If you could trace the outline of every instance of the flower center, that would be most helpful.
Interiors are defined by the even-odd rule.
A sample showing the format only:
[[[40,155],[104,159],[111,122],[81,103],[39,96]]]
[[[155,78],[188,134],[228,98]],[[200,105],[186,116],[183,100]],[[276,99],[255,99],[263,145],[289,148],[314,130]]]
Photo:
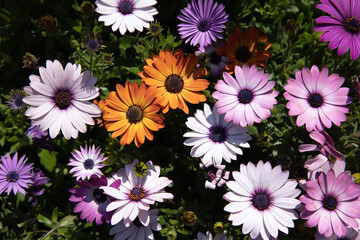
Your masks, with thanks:
[[[251,52],[250,52],[248,47],[242,46],[240,47],[236,50],[235,55],[236,59],[241,62],[245,62],[244,63],[248,61],[248,58],[249,60],[251,56]]]
[[[107,197],[101,190],[97,188],[97,189],[94,190],[93,195],[93,196],[96,201],[96,202],[101,203],[105,201],[106,201]]]
[[[221,62],[221,56],[219,55],[215,52],[214,52],[210,54],[209,59],[210,63],[217,65],[218,64]]]
[[[242,89],[239,93],[238,98],[240,103],[246,104],[251,102],[253,98],[253,94],[250,90],[246,89]]]
[[[165,81],[165,87],[168,92],[173,93],[180,93],[182,91],[184,84],[184,83],[183,79],[179,76],[175,74],[170,74]]]
[[[154,25],[150,27],[151,32],[155,33],[159,31],[159,27],[155,25]]]
[[[142,120],[143,114],[143,113],[139,106],[133,105],[128,110],[126,114],[126,116],[128,120],[131,124],[134,124]]]
[[[25,104],[22,99],[22,97],[18,97],[15,101],[15,106],[18,108],[22,108]]]
[[[9,182],[15,182],[17,181],[19,176],[18,173],[14,171],[10,171],[6,176],[6,180]]]
[[[98,41],[94,40],[89,40],[86,45],[88,47],[86,48],[92,51],[97,51],[99,47],[99,45]]]
[[[129,198],[134,201],[138,201],[142,199],[147,196],[146,195],[145,190],[141,187],[135,187],[130,191],[129,196]]]
[[[225,128],[221,126],[213,126],[208,130],[210,131],[209,136],[209,137],[212,141],[221,143],[225,141],[227,137],[227,134]]]
[[[323,202],[323,207],[328,210],[331,211],[335,210],[337,206],[337,199],[335,197],[331,196],[327,196],[323,199],[322,204]]]
[[[92,159],[88,159],[84,161],[83,164],[83,165],[86,170],[89,170],[93,169],[94,165],[94,161]]]
[[[317,108],[323,105],[324,101],[323,97],[319,94],[318,93],[314,93],[313,95],[312,93],[308,99],[308,101],[311,107],[316,108]]]
[[[215,166],[210,166],[207,171],[206,176],[206,177],[209,182],[212,182],[216,177],[217,168],[213,167]]]
[[[360,31],[360,22],[357,18],[353,17],[346,19],[345,22],[344,26],[347,31],[351,33],[359,33]]]
[[[197,27],[199,31],[204,32],[208,30],[210,28],[211,24],[209,20],[207,19],[203,19],[198,22]]]
[[[56,94],[55,99],[55,105],[59,107],[60,109],[64,109],[68,108],[71,103],[72,98],[68,91],[60,91]]]
[[[133,5],[128,1],[123,1],[119,4],[118,9],[123,15],[125,15],[129,14],[133,12]]]
[[[253,206],[259,210],[266,210],[270,205],[270,200],[269,195],[263,192],[259,192],[254,195],[252,200]]]

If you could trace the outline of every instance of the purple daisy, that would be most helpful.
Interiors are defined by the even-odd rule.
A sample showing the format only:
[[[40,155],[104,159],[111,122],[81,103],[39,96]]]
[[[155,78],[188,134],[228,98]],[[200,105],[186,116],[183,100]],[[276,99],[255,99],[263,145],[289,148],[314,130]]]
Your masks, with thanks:
[[[216,51],[216,44],[215,46],[211,45],[207,45],[209,46],[206,46],[204,51],[206,55],[207,56],[208,56],[207,62],[207,66],[210,68],[210,72],[212,76],[220,76],[226,69],[226,65],[228,62],[229,61],[226,56],[222,56],[217,54]],[[224,46],[225,44],[225,42],[221,42],[224,44],[219,44],[220,46]]]
[[[329,237],[327,237],[323,235],[318,232],[315,235],[315,240],[360,240],[360,232],[352,228],[347,228],[347,234],[340,238],[335,234],[333,234]]]
[[[33,208],[34,207],[37,205],[38,201],[37,196],[39,196],[43,194],[45,191],[43,184],[44,185],[50,182],[50,178],[46,177],[43,173],[39,168],[34,168],[31,173],[32,175],[32,183],[29,188],[28,191],[28,192],[31,196],[31,200]]]
[[[12,190],[15,195],[18,191],[25,195],[26,195],[25,190],[29,188],[28,184],[29,185],[33,183],[33,178],[32,180],[33,175],[31,173],[32,168],[32,164],[26,164],[27,159],[24,154],[19,160],[17,155],[19,154],[15,153],[12,159],[9,153],[5,157],[1,155],[0,172],[0,195],[6,189],[8,196]]]
[[[72,153],[73,157],[73,158],[70,159],[70,163],[66,164],[69,166],[73,166],[73,168],[68,172],[71,173],[75,172],[74,177],[76,177],[76,180],[82,179],[83,180],[87,178],[90,179],[91,176],[95,174],[95,175],[99,177],[104,174],[99,169],[106,165],[102,164],[102,162],[108,158],[103,156],[105,155],[100,155],[100,151],[101,151],[99,147],[95,149],[95,146],[89,147],[85,144],[85,148],[80,147],[80,151],[76,150],[75,149],[75,153]]]
[[[30,143],[32,141],[36,146],[49,150],[53,150],[55,149],[55,145],[52,141],[52,140],[49,136],[48,131],[41,131],[39,125],[33,126],[35,125],[31,125],[25,132],[25,135],[30,139]]]
[[[105,209],[112,200],[109,196],[105,195],[103,191],[99,187],[106,186],[109,188],[119,188],[121,181],[110,178],[103,176],[100,178],[95,175],[90,177],[90,182],[86,181],[76,181],[76,184],[80,186],[80,188],[72,188],[69,190],[72,194],[69,199],[69,201],[76,203],[73,211],[76,213],[80,213],[80,219],[86,219],[89,224],[95,220],[97,225],[101,225],[104,221],[109,224],[113,212],[109,211],[109,212]]]
[[[160,173],[160,166],[153,166],[152,162],[148,161],[146,164],[148,169],[145,175],[137,176],[134,169],[139,160],[135,159],[133,163],[125,165],[125,168],[120,169],[117,174],[112,176],[116,179],[121,179],[121,184],[120,188],[102,187],[104,193],[114,198],[114,200],[107,206],[107,211],[111,211],[116,210],[111,219],[111,224],[114,225],[118,223],[124,218],[124,223],[127,227],[138,217],[139,221],[145,226],[148,226],[150,221],[149,212],[150,204],[154,204],[156,202],[163,202],[164,199],[173,199],[173,194],[165,192],[163,189],[173,182],[166,177],[159,177]]]
[[[297,184],[296,180],[289,180],[289,171],[282,172],[280,164],[273,169],[269,162],[264,163],[260,160],[256,167],[251,161],[246,165],[240,164],[240,172],[236,171],[231,172],[235,181],[228,181],[226,184],[231,191],[224,195],[224,199],[231,202],[225,206],[224,210],[230,213],[229,219],[234,227],[243,224],[242,231],[244,235],[250,233],[251,239],[259,238],[264,240],[268,240],[273,238],[277,238],[279,230],[288,235],[288,228],[294,228],[293,220],[299,217],[294,209],[301,203],[295,198],[300,194],[300,190],[296,188]]]
[[[275,85],[275,81],[268,81],[270,74],[265,74],[263,69],[260,70],[254,65],[249,68],[245,63],[243,67],[235,66],[235,75],[236,79],[226,72],[223,73],[223,80],[219,80],[215,86],[216,91],[211,95],[218,100],[215,105],[218,109],[218,114],[225,114],[224,120],[227,122],[233,121],[236,126],[240,124],[243,128],[247,125],[253,125],[254,122],[260,123],[262,119],[266,119],[271,115],[270,111],[277,102],[275,98],[278,94],[276,90],[271,90]]]
[[[225,171],[225,165],[219,165],[206,167],[205,165],[201,164],[200,163],[200,167],[205,169],[206,171],[206,177],[205,188],[211,189],[215,189],[217,187],[222,187],[226,182],[229,179],[230,173],[229,171]]]
[[[328,70],[325,66],[320,73],[318,67],[314,65],[310,70],[304,67],[301,71],[297,71],[295,75],[295,79],[288,79],[288,84],[284,86],[285,90],[284,96],[289,102],[285,105],[289,110],[289,115],[294,116],[298,115],[296,123],[299,126],[306,124],[307,131],[317,130],[320,131],[331,127],[333,122],[336,126],[340,126],[341,122],[346,121],[346,113],[350,112],[346,105],[352,103],[352,98],[348,97],[349,89],[341,86],[344,83],[345,79],[337,74],[328,75]]]
[[[358,184],[354,182],[353,177],[345,172],[336,177],[333,170],[329,170],[326,174],[321,172],[319,176],[315,181],[309,180],[306,182],[307,188],[306,190],[307,194],[301,196],[300,201],[305,204],[305,209],[300,213],[301,218],[307,220],[304,226],[313,227],[317,226],[319,233],[329,237],[334,233],[339,237],[344,236],[347,232],[347,227],[357,228],[358,226],[356,219],[360,218],[360,202],[359,198],[360,194],[360,188]]]
[[[27,103],[23,102],[23,98],[27,95],[24,90],[13,89],[10,93],[8,97],[8,101],[6,101],[7,105],[14,110],[23,110]]]
[[[32,125],[39,125],[41,131],[49,130],[50,137],[55,138],[61,130],[66,139],[77,138],[79,132],[86,133],[86,124],[95,125],[93,118],[100,116],[101,110],[93,103],[89,101],[95,98],[99,95],[99,89],[93,86],[98,79],[95,77],[91,77],[88,70],[81,73],[81,65],[68,63],[64,69],[59,61],[56,60],[53,62],[46,60],[46,68],[42,67],[39,68],[40,76],[34,75],[30,75],[30,86],[23,88],[29,96],[24,97],[23,101],[31,106],[25,113],[32,121]]]
[[[115,233],[114,240],[151,240],[155,239],[152,230],[156,231],[160,231],[162,228],[160,224],[158,222],[159,219],[158,214],[159,210],[157,209],[153,209],[148,212],[149,218],[149,223],[146,227],[140,222],[138,218],[137,218],[127,226],[124,224],[124,220],[123,220],[118,223],[111,229],[109,233],[110,235],[114,235]],[[145,210],[140,210],[143,211]]]
[[[225,27],[224,23],[227,23],[228,14],[225,13],[223,4],[214,3],[213,0],[198,0],[198,4],[196,4],[195,0],[192,0],[191,4],[189,3],[186,8],[182,9],[181,12],[184,15],[178,15],[179,20],[184,22],[178,25],[179,29],[179,33],[182,39],[186,38],[185,44],[190,41],[190,45],[195,46],[199,43],[201,50],[207,45],[211,45],[212,41],[216,42],[217,38],[222,40],[223,36],[221,34]]]
[[[323,3],[316,6],[316,7],[330,15],[331,16],[322,16],[316,19],[317,24],[314,28],[315,31],[324,32],[319,39],[325,42],[331,41],[328,46],[331,50],[338,47],[338,55],[342,55],[346,53],[350,49],[351,60],[355,60],[359,57],[360,49],[360,4],[358,0],[345,0],[341,1],[337,0],[319,0]]]

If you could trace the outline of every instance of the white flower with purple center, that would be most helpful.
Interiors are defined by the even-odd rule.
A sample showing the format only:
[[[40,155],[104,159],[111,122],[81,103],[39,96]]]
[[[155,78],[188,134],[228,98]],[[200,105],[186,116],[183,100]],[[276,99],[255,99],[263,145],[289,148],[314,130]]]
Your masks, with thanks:
[[[215,189],[217,187],[222,187],[226,182],[229,179],[230,173],[229,171],[225,171],[225,165],[221,165],[211,166],[207,167],[202,164],[200,164],[200,167],[205,169],[206,171],[206,177],[205,188],[211,189]]]
[[[173,182],[166,177],[160,177],[160,166],[153,166],[152,162],[148,161],[146,165],[148,169],[145,175],[137,176],[134,169],[139,160],[135,159],[133,163],[125,165],[125,168],[120,169],[117,173],[112,176],[116,179],[120,179],[122,184],[121,184],[120,188],[116,189],[108,187],[102,187],[104,193],[114,198],[114,201],[109,204],[106,210],[111,211],[115,210],[111,220],[112,225],[118,224],[123,219],[125,226],[129,227],[131,223],[137,218],[144,226],[148,226],[150,222],[150,218],[148,210],[150,209],[150,205],[156,202],[162,202],[166,199],[173,199],[173,194],[165,192],[163,189]]]
[[[98,79],[95,77],[91,77],[88,70],[81,73],[81,65],[68,63],[64,69],[59,61],[56,60],[53,62],[46,60],[46,68],[42,67],[39,68],[40,76],[34,75],[30,75],[30,85],[23,88],[29,96],[24,97],[23,101],[31,106],[25,113],[32,121],[32,125],[39,125],[41,131],[49,130],[50,137],[55,138],[61,130],[66,139],[77,138],[79,131],[85,133],[87,129],[86,124],[91,125],[95,124],[93,118],[100,116],[101,110],[94,104],[89,101],[95,98],[99,95],[99,89],[93,86]]]
[[[142,32],[144,27],[149,28],[150,22],[154,21],[153,16],[157,14],[157,10],[153,6],[158,2],[155,0],[97,0],[95,3],[97,7],[95,11],[102,15],[99,17],[99,21],[105,22],[104,25],[107,26],[112,25],[112,29],[115,33],[118,29],[123,36],[127,31],[132,32],[136,30]]]
[[[102,164],[107,158],[108,157],[104,157],[104,153],[100,155],[100,151],[101,151],[99,147],[95,149],[95,146],[89,147],[89,149],[87,145],[84,147],[86,148],[80,147],[80,151],[76,150],[75,149],[75,153],[72,153],[73,157],[73,158],[70,159],[70,163],[66,164],[74,167],[68,172],[73,173],[75,178],[76,176],[76,180],[82,179],[83,180],[87,178],[90,179],[91,175],[95,175],[99,177],[104,174],[99,169],[106,165]]]
[[[218,114],[218,110],[215,106],[213,110],[205,102],[204,107],[204,111],[200,110],[197,110],[193,117],[188,117],[186,124],[192,131],[186,133],[182,136],[189,138],[183,144],[187,146],[193,146],[190,153],[191,157],[200,157],[203,164],[207,167],[211,165],[221,165],[223,159],[227,162],[231,163],[231,160],[236,160],[236,154],[242,155],[243,153],[240,147],[250,148],[250,145],[246,142],[251,139],[247,128],[235,125],[231,122],[224,122],[224,114]]]

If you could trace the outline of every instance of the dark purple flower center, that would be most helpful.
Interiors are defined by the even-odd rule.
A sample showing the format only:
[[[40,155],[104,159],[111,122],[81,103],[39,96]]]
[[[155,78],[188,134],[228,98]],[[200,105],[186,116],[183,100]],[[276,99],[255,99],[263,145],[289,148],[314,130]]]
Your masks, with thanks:
[[[93,195],[94,198],[96,202],[101,203],[105,201],[106,201],[107,197],[102,191],[103,190],[101,190],[97,188],[97,189],[94,190]]]
[[[270,198],[267,193],[263,192],[257,192],[253,197],[252,202],[253,206],[259,210],[266,210],[270,205]]]
[[[248,47],[242,46],[238,48],[235,53],[235,56],[237,60],[244,63],[248,61],[251,57],[251,53]]]
[[[207,31],[210,27],[211,26],[211,22],[207,19],[203,19],[199,21],[197,25],[198,30],[202,32],[203,32]]]
[[[86,170],[89,170],[93,169],[94,165],[94,161],[91,159],[86,159],[83,163],[83,165]]]
[[[9,182],[15,182],[17,181],[19,177],[18,173],[14,171],[10,171],[6,176],[6,180]]]
[[[209,59],[210,63],[217,65],[221,62],[221,56],[219,55],[214,51],[214,52],[210,54]]]
[[[86,45],[87,49],[90,51],[94,52],[98,51],[98,50],[100,46],[99,42],[96,40],[92,39],[88,41]]]
[[[19,97],[15,99],[14,103],[17,108],[22,108],[25,104],[22,99],[24,98],[22,97],[19,96]]]
[[[253,98],[253,95],[252,91],[251,91],[247,89],[242,89],[239,93],[238,95],[238,99],[240,103],[246,104],[251,102]]]
[[[183,79],[179,76],[175,74],[170,74],[165,81],[165,87],[168,92],[173,93],[180,93],[182,91],[184,84],[184,83]]]
[[[227,133],[225,128],[221,126],[211,126],[209,130],[209,138],[214,142],[222,143],[223,142],[227,139]]]
[[[158,32],[159,30],[159,26],[155,25],[152,25],[150,28],[151,32],[154,33]]]
[[[324,101],[323,97],[319,94],[318,93],[314,93],[309,96],[308,101],[311,107],[316,108],[317,108],[323,105]]]
[[[213,167],[215,166],[210,166],[207,170],[206,177],[209,182],[212,182],[216,177],[217,168]]]
[[[131,124],[134,124],[140,121],[141,121],[142,117],[143,117],[143,113],[139,106],[134,105],[130,107],[126,113],[126,116],[128,120]]]
[[[71,103],[72,98],[69,92],[67,91],[58,91],[55,97],[55,105],[59,107],[60,109],[64,109],[68,108]]]
[[[119,12],[120,12],[124,15],[125,15],[129,14],[133,12],[133,6],[130,2],[125,0],[126,1],[122,1],[119,5],[118,8]]]
[[[324,208],[330,211],[332,211],[336,210],[337,204],[338,203],[336,198],[332,196],[327,196],[323,199],[322,203]]]
[[[360,32],[360,22],[357,18],[353,17],[346,19],[345,22],[344,26],[345,28],[348,32],[353,33],[355,34]]]
[[[129,198],[134,201],[139,201],[144,198],[146,197],[146,195],[145,190],[141,187],[135,187],[130,191],[129,196]]]

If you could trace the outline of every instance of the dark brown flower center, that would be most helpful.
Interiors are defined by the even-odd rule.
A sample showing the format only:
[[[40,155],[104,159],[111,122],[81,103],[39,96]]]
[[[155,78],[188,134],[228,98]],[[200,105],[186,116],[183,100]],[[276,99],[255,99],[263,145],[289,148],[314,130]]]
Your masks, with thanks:
[[[165,87],[168,92],[173,93],[180,93],[182,91],[184,84],[184,83],[183,79],[179,76],[175,74],[170,74],[165,81]]]
[[[10,171],[6,176],[6,180],[9,182],[15,182],[17,181],[19,176],[18,173],[14,171]]]
[[[68,91],[60,91],[56,94],[55,99],[55,105],[59,107],[60,109],[64,109],[68,108],[71,103],[72,98]]]
[[[83,163],[83,165],[86,170],[89,170],[93,169],[94,165],[94,161],[91,159],[86,159]]]
[[[221,143],[225,141],[227,137],[226,129],[224,127],[220,126],[213,126],[209,128],[209,132],[210,130],[209,137],[212,141]]]
[[[214,52],[210,54],[209,59],[210,63],[217,65],[218,64],[221,62],[221,56],[219,55],[215,52]]]
[[[141,187],[135,187],[130,191],[129,196],[129,198],[134,201],[139,201],[144,198],[146,197],[146,195],[145,190]]]
[[[311,107],[316,108],[321,107],[323,105],[324,101],[323,97],[319,94],[318,93],[314,93],[309,96],[308,101]]]
[[[360,22],[357,18],[353,17],[346,19],[344,25],[345,28],[348,32],[353,33],[355,34],[360,32]]]
[[[337,205],[337,203],[338,203],[336,198],[332,196],[327,196],[323,199],[322,204],[323,202],[323,207],[328,210],[330,211],[334,211],[336,209]]]
[[[243,89],[239,92],[238,96],[239,102],[245,104],[246,104],[251,102],[253,98],[253,94],[252,91],[251,91],[247,89]]]
[[[126,1],[122,1],[119,5],[118,8],[119,12],[120,12],[124,15],[125,15],[129,14],[133,12],[133,5],[129,2],[125,0]]]
[[[238,48],[235,53],[235,56],[237,60],[244,63],[248,61],[251,57],[251,53],[248,47],[242,46]]]
[[[102,191],[103,190],[97,189],[95,189],[93,193],[93,196],[96,201],[96,202],[101,203],[105,201],[106,201],[107,197]]]
[[[267,193],[261,192],[257,192],[253,197],[252,202],[253,206],[259,210],[266,210],[270,205],[270,198]]]
[[[207,31],[210,27],[211,26],[211,22],[207,19],[203,19],[199,21],[197,25],[199,31],[203,32]]]
[[[128,120],[131,124],[134,124],[142,120],[143,114],[143,113],[139,106],[133,105],[128,110],[126,114],[126,116]]]

